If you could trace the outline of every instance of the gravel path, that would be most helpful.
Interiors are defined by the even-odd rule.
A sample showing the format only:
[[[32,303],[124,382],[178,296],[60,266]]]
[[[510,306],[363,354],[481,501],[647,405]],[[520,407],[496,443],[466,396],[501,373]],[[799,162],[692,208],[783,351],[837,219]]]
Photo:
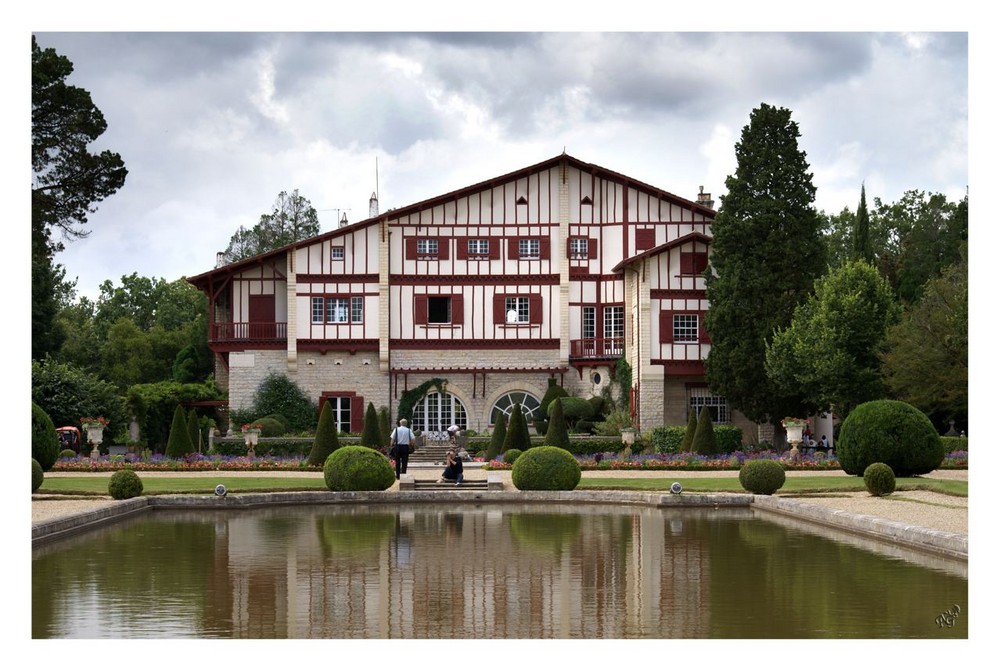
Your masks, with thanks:
[[[902,491],[887,497],[873,497],[864,492],[848,493],[833,495],[777,495],[784,497],[855,513],[869,515],[946,532],[968,534],[968,498],[922,491]],[[32,524],[38,522],[97,509],[114,503],[110,497],[72,497],[52,495],[34,495],[32,502]],[[637,479],[659,478],[682,479],[735,476],[738,471],[583,471],[582,478],[605,477],[617,477]],[[968,471],[943,470],[930,473],[928,478],[968,480]],[[166,473],[140,473],[141,477],[206,477],[207,472],[170,472]],[[419,478],[436,477],[441,467],[411,468],[410,472]],[[269,477],[322,477],[322,473],[268,472]],[[466,479],[486,479],[486,470],[467,468]],[[809,471],[792,471],[785,474],[791,478],[817,474]],[[506,488],[512,488],[509,471],[500,471]],[[48,473],[45,478],[58,478],[76,474]],[[217,472],[221,476],[245,475],[245,473]],[[92,477],[110,477],[110,473],[97,473]],[[830,473],[831,477],[855,477]]]

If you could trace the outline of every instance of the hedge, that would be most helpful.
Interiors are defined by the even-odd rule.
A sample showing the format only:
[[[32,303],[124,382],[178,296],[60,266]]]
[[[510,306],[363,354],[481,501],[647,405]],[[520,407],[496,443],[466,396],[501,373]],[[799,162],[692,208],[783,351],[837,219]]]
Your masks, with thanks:
[[[672,425],[653,428],[649,433],[653,453],[674,454],[680,452],[680,447],[687,429],[686,425]],[[729,454],[740,450],[742,446],[742,430],[736,426],[728,425],[714,425],[713,428],[718,454]]]
[[[952,452],[968,452],[968,438],[949,436],[942,436],[941,439],[946,455]]]

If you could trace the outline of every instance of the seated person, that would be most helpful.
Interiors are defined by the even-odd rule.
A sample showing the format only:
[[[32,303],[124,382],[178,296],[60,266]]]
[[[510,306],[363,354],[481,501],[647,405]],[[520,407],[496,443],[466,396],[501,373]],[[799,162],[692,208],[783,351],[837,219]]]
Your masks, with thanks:
[[[455,481],[455,485],[461,485],[464,476],[463,471],[463,465],[462,458],[453,451],[449,450],[446,456],[446,467],[442,475],[440,482],[446,482]]]

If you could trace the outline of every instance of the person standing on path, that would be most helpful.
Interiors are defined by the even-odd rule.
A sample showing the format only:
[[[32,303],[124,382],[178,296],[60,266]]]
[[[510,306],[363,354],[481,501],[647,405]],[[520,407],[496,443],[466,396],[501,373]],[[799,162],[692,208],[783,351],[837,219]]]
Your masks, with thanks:
[[[395,460],[396,479],[398,480],[401,473],[405,474],[407,470],[408,458],[415,440],[415,436],[407,425],[408,423],[406,419],[400,419],[398,427],[394,428],[390,436],[391,447],[389,455]]]

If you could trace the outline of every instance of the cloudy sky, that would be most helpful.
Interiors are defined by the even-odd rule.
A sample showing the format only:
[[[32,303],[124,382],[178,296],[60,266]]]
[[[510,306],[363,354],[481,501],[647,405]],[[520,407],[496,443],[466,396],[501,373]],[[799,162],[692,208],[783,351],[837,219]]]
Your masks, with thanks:
[[[893,201],[909,188],[944,193],[957,201],[968,186],[968,36],[961,32],[733,32],[437,33],[291,32],[97,32],[33,31],[41,47],[55,49],[75,64],[70,82],[88,90],[109,124],[95,148],[119,151],[129,172],[124,188],[100,204],[89,220],[90,238],[71,242],[58,258],[83,295],[96,296],[100,282],[132,273],[171,280],[208,271],[239,225],[250,227],[272,207],[279,192],[297,189],[319,210],[322,231],[331,230],[344,212],[352,223],[367,217],[369,195],[378,190],[382,210],[415,202],[541,161],[564,152],[693,200],[700,186],[717,197],[735,166],[734,145],[753,108],[763,102],[791,109],[817,186],[817,207],[830,212],[856,207],[862,181],[869,197]]]

